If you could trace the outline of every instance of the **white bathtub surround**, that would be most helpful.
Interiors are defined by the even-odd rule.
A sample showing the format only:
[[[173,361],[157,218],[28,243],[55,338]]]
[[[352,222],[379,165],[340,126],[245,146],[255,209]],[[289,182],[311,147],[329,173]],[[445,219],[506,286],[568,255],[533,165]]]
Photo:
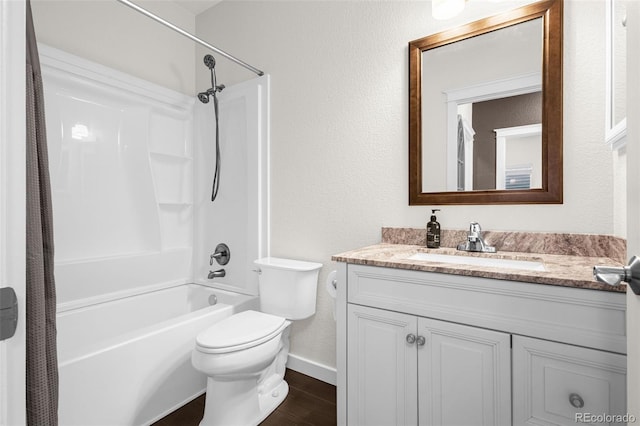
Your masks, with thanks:
[[[194,150],[195,184],[194,201],[195,219],[194,254],[194,283],[212,283],[207,277],[210,270],[225,269],[225,277],[216,279],[216,286],[233,291],[258,295],[258,276],[255,272],[254,260],[269,256],[269,204],[270,200],[269,181],[269,113],[270,77],[266,75],[228,87],[219,93],[221,169],[219,193],[215,202],[210,201],[215,161],[215,122],[212,102],[205,104],[197,102],[195,109],[195,138],[197,142]],[[210,265],[210,257],[219,243],[226,243],[231,250],[230,262],[223,266],[216,264]],[[225,83],[220,73],[218,82]]]
[[[47,46],[40,46],[45,94],[54,216],[58,304],[82,301],[138,287],[163,283],[186,283],[192,281],[193,183],[192,149],[193,143],[193,98],[181,94]]]
[[[252,260],[268,255],[269,242],[268,191],[268,134],[269,76],[226,88],[220,96],[222,165],[220,196],[213,204],[208,199],[215,160],[212,152],[213,118],[203,104],[194,112],[195,99],[52,48],[42,46],[54,209],[60,363],[60,425],[141,425],[153,422],[205,391],[206,377],[194,370],[189,359],[198,333],[225,317],[249,309],[257,309],[257,275]],[[207,279],[210,255],[220,241],[228,244],[232,253],[225,278],[215,282]],[[218,297],[218,305],[208,306],[213,293]],[[283,373],[286,357],[281,361]]]
[[[191,367],[190,357],[196,335],[215,322],[244,310],[257,308],[257,298],[192,284],[148,293],[58,314],[58,331],[60,370],[60,424],[84,426],[95,425],[145,425],[154,422],[202,393],[205,388],[205,377]],[[217,304],[211,306],[212,294],[216,296]]]

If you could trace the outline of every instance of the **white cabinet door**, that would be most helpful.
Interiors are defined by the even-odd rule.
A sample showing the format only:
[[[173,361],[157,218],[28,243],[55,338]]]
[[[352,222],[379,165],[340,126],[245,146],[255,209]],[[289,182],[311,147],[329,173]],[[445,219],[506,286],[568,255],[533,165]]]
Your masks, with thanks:
[[[418,318],[418,335],[425,338],[425,344],[418,346],[419,400],[419,424],[439,426],[507,425],[511,423],[511,373],[510,334],[424,318]]]
[[[513,336],[513,425],[573,425],[577,423],[614,424],[626,424],[623,416],[626,412],[626,357],[618,354],[518,336]]]
[[[348,403],[347,414],[348,426],[374,426],[417,425],[417,356],[416,345],[407,342],[407,335],[416,335],[417,320],[415,316],[349,304],[348,308],[347,361],[348,365],[347,380],[347,395]]]

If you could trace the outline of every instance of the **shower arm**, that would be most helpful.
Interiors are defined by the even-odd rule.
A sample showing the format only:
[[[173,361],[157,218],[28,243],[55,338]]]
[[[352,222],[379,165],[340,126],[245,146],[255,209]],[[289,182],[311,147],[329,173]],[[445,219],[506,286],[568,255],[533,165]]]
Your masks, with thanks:
[[[205,47],[228,59],[260,76],[264,75],[264,72],[227,53],[206,42],[184,30],[143,8],[128,0],[115,0],[133,9],[142,14],[171,29]]]

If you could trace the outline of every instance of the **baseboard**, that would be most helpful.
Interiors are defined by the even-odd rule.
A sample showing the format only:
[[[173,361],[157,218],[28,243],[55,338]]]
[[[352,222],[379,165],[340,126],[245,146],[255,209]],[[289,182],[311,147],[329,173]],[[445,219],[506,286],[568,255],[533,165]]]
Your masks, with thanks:
[[[290,369],[314,378],[321,381],[331,384],[335,386],[337,381],[337,373],[335,368],[324,365],[293,354],[289,354],[286,367]]]

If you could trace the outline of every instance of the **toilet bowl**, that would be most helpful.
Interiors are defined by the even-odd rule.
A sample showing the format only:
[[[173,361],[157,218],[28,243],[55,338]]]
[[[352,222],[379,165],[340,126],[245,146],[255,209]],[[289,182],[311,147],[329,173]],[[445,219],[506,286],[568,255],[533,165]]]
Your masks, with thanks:
[[[213,325],[198,335],[192,355],[192,365],[199,371],[207,376],[205,411],[199,426],[256,425],[266,418],[285,398],[288,392],[288,385],[283,378],[289,349],[289,332],[291,320],[307,318],[315,313],[315,299],[318,273],[322,264],[275,258],[263,258],[254,262],[259,269],[260,311],[246,311],[235,314]]]

